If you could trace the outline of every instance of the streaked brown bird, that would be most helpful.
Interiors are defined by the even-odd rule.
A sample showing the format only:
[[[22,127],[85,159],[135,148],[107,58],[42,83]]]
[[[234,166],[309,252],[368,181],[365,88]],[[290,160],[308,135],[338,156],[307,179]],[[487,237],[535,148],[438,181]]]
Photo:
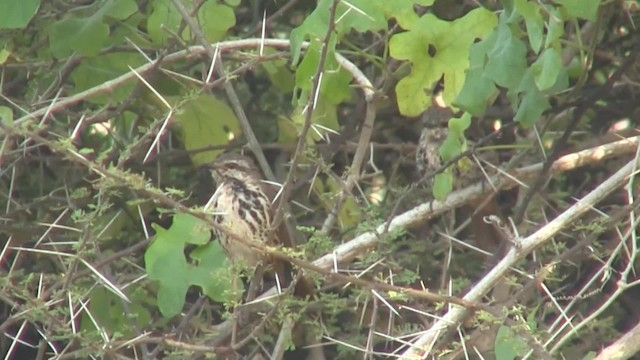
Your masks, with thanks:
[[[274,258],[247,244],[256,243],[265,246],[276,246],[291,247],[292,244],[284,222],[276,229],[272,229],[272,223],[274,208],[272,203],[277,191],[274,187],[262,181],[263,176],[251,158],[236,154],[223,154],[208,166],[218,187],[214,203],[215,212],[214,221],[228,231],[213,230],[231,261],[241,263],[249,267],[266,266],[271,274],[276,274],[281,282],[288,283],[292,277],[291,270],[291,265],[279,259]],[[301,278],[296,285],[294,293],[299,296],[311,295],[313,287],[306,279]],[[243,238],[244,242],[238,240]]]
[[[453,117],[453,112],[441,102],[441,98],[434,97],[432,106],[426,110],[422,117],[422,121],[423,127],[416,151],[416,169],[421,178],[441,168],[443,163],[439,153],[440,148],[444,142],[448,135],[448,121]],[[433,184],[433,179],[428,183]],[[453,170],[457,172],[457,168]]]
[[[423,128],[416,152],[416,169],[421,178],[440,169],[444,163],[440,155],[439,150],[449,133],[448,122],[453,116],[452,110],[443,103],[441,93],[433,97],[433,104],[422,116]],[[484,216],[500,214],[499,208],[495,198],[485,203],[481,200],[468,205],[461,212],[471,213],[471,230],[479,247],[486,251],[493,252],[497,250],[502,241],[502,235],[497,233],[496,229],[484,221]],[[463,158],[453,165],[454,182],[453,187],[454,191],[485,180],[487,174],[492,175],[496,172],[492,167],[484,166],[484,172],[472,158]],[[498,164],[497,154],[493,152],[484,152],[477,156],[493,164]],[[433,177],[428,184],[433,185]],[[470,141],[469,146],[474,145]]]

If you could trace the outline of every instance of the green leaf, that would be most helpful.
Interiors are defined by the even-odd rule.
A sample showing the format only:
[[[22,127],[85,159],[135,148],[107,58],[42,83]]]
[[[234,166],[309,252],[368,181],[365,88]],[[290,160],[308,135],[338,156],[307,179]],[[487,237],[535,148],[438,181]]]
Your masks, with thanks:
[[[449,131],[447,137],[439,149],[439,155],[444,161],[448,161],[466,150],[467,143],[463,133],[471,125],[471,114],[465,113],[462,117],[450,119],[448,125]],[[440,201],[443,201],[453,189],[454,180],[452,167],[448,167],[444,173],[436,175],[432,191],[435,198]]]
[[[148,325],[151,318],[149,311],[145,305],[150,300],[146,292],[141,288],[134,285],[126,288],[127,296],[131,303],[125,308],[120,298],[103,287],[96,287],[90,292],[89,310],[92,315],[92,318],[85,314],[82,318],[80,328],[85,331],[95,331],[95,326],[94,321],[112,333],[121,333],[127,336],[135,335],[135,329],[131,326],[133,320],[140,328]]]
[[[322,98],[334,104],[338,104],[350,98],[351,94],[349,86],[352,79],[350,74],[339,65],[335,59],[335,39],[333,39],[328,46],[328,50],[325,65],[326,70],[323,74],[320,86],[320,94]],[[306,99],[313,86],[312,80],[316,73],[321,53],[322,46],[319,41],[313,40],[306,53],[302,61],[299,65],[296,71],[296,86],[306,92],[300,95],[302,99]]]
[[[439,201],[444,201],[448,195],[452,192],[453,188],[453,176],[451,172],[451,168],[448,168],[445,172],[435,175],[432,191],[435,199]]]
[[[513,330],[504,325],[499,328],[495,341],[494,349],[496,358],[498,360],[513,360],[520,356],[524,356],[528,350],[528,347],[523,338],[516,334]]]
[[[451,118],[448,123],[449,133],[459,137],[459,138],[464,139],[464,132],[470,127],[471,123],[471,114],[465,113],[459,118],[455,117]]]
[[[174,216],[172,227],[165,229],[155,224],[152,225],[156,232],[155,238],[145,253],[145,267],[150,279],[158,282],[157,304],[164,317],[171,317],[177,314],[183,309],[187,289],[193,285],[201,287],[206,294],[216,301],[229,300],[232,295],[237,297],[238,291],[232,287],[233,278],[229,271],[231,267],[225,257],[220,245],[216,242],[208,242],[191,252],[190,256],[196,263],[188,263],[184,253],[186,244],[201,243],[205,236],[209,237],[209,231],[205,222],[190,215],[178,214]]]
[[[547,35],[545,41],[545,47],[550,47],[557,43],[564,33],[564,17],[562,13],[558,8],[552,7],[546,7],[545,9],[549,14],[547,24]]]
[[[199,149],[209,146],[224,144],[228,142],[230,133],[237,136],[240,132],[239,123],[234,113],[228,105],[222,101],[210,95],[200,95],[192,99],[187,100],[184,104],[180,105],[174,117],[181,131],[178,134],[187,151]],[[192,153],[191,158],[194,165],[199,166],[209,163],[222,151],[220,150]],[[183,99],[180,97],[166,97],[170,103],[176,103]]]
[[[266,61],[261,63],[261,65],[265,70],[269,78],[274,85],[283,93],[289,93],[293,91],[295,84],[295,80],[294,75],[289,69],[285,60],[274,60],[272,61]],[[268,49],[265,49],[265,53],[271,53],[272,51]]]
[[[563,67],[561,56],[559,52],[554,48],[547,48],[536,61],[532,66],[532,69],[535,75],[535,82],[539,90],[543,91],[552,87],[557,81],[560,73]]]
[[[526,92],[519,105],[514,120],[520,122],[525,127],[531,127],[538,120],[539,120],[544,111],[550,108],[550,105],[546,96],[536,89],[531,90],[533,91]]]
[[[4,64],[11,55],[11,52],[5,48],[0,50],[0,65]]]
[[[170,0],[154,0],[152,3],[152,11],[147,20],[147,30],[152,40],[156,43],[161,44],[171,37],[170,32],[175,32],[179,29],[182,19],[180,15],[172,5]]]
[[[450,132],[445,140],[441,146],[439,150],[440,157],[445,161],[448,161],[458,155],[466,149],[466,139],[464,138],[464,134],[454,133]]]
[[[155,280],[159,282],[158,296],[157,300],[159,309],[165,317],[171,317],[179,313],[183,308],[186,292],[189,286],[188,267],[184,254],[184,244],[182,234],[173,232],[164,229],[152,223],[153,228],[156,230],[156,237],[145,253],[145,266],[150,279]]]
[[[533,50],[536,54],[541,50],[544,28],[544,20],[540,12],[540,7],[537,3],[524,0],[515,0],[515,10],[524,18],[530,45]]]
[[[4,106],[0,106],[0,121],[3,125],[8,126],[12,126],[14,118],[13,117],[13,113],[11,109],[11,108]]]
[[[338,122],[337,113],[337,106],[334,104],[320,97],[312,114],[312,124],[317,124],[332,130],[338,131],[340,127]],[[302,112],[306,105],[306,104],[301,101],[293,112],[291,118],[298,131],[302,128],[306,115]],[[318,126],[314,131],[313,127],[308,133],[308,139],[309,143],[322,139],[320,134],[324,135],[327,131]]]
[[[225,4],[220,3],[216,1],[206,1],[202,6],[198,13],[198,18],[206,39],[212,43],[223,39],[229,29],[236,25],[236,20],[233,8]]]
[[[532,126],[540,117],[544,111],[550,108],[550,105],[548,99],[537,87],[535,83],[532,69],[529,69],[526,73],[518,87],[512,91],[510,90],[507,94],[512,103],[517,105],[516,107],[517,111],[514,120],[520,122],[523,126],[528,127]]]
[[[225,303],[238,300],[242,294],[241,282],[236,274],[231,273],[232,268],[231,264],[219,242],[211,242],[194,250],[190,255],[194,259],[199,261],[199,266],[194,269],[191,278],[194,285],[200,286],[205,294],[214,301]]]
[[[494,80],[496,84],[510,89],[516,87],[520,82],[527,68],[527,48],[517,35],[513,33],[509,20],[504,13],[500,18],[500,22],[497,29],[497,36],[493,48],[488,51],[488,61],[485,68],[486,74],[488,77]]]
[[[91,15],[86,17],[69,16],[52,25],[49,38],[51,51],[56,57],[61,58],[66,57],[77,51],[80,55],[91,56],[96,55],[103,47],[109,35],[109,26],[103,21],[106,16],[117,19],[123,19],[137,11],[137,4],[132,0],[112,0],[108,1],[97,2],[97,6],[101,6]]]
[[[171,0],[154,0],[152,3],[152,11],[147,20],[147,27],[149,35],[155,43],[162,44],[173,36],[178,35],[185,41],[191,41],[191,36],[190,29],[187,27],[183,29],[181,34],[176,33],[181,29],[182,17],[174,6]],[[197,19],[204,33],[206,39],[210,42],[215,42],[221,40],[225,35],[228,29],[234,26],[236,22],[235,14],[228,1],[226,4],[216,1],[206,1],[199,9],[197,15]],[[189,13],[197,1],[191,0],[182,1]]]
[[[165,318],[170,318],[180,313],[184,307],[185,297],[189,287],[188,278],[181,276],[171,276],[170,271],[166,271],[164,279],[167,279],[162,286],[158,289],[157,300],[158,307],[160,311]],[[166,263],[167,268],[174,265],[170,263]]]
[[[461,91],[465,78],[465,72],[469,66],[469,50],[475,39],[484,37],[495,27],[496,21],[495,16],[490,12],[482,8],[477,8],[468,13],[463,17],[450,22],[441,20],[431,14],[427,14],[414,24],[411,30],[393,36],[390,40],[390,53],[395,59],[407,60],[413,65],[410,74],[399,81],[396,87],[397,100],[401,113],[408,116],[416,116],[423,112],[431,103],[431,98],[425,91],[430,90],[434,83],[444,76],[444,101],[449,104]]]
[[[364,32],[385,30],[388,27],[380,1],[362,0],[353,0],[348,2],[342,1],[339,2],[336,10],[336,19],[341,19],[335,23],[336,31],[340,37],[352,30],[362,33]],[[332,0],[325,0],[327,4],[331,4]],[[326,33],[326,27],[324,30],[320,29],[321,33]]]
[[[78,51],[81,55],[90,56],[96,55],[100,50],[109,33],[109,27],[100,20],[93,17],[86,18],[68,17],[52,25],[50,33],[50,48],[53,54],[58,58],[63,58],[71,55],[74,51]]]
[[[0,0],[0,7],[1,11],[0,22],[0,29],[21,29],[26,27],[31,19],[36,13],[40,5],[40,0]]]
[[[436,0],[400,0],[388,1],[382,0],[381,3],[384,13],[387,19],[395,18],[397,22],[403,29],[408,30],[412,28],[415,23],[419,20],[419,18],[414,9],[414,5],[417,4],[421,6],[431,6]]]
[[[562,5],[567,12],[570,16],[584,19],[594,21],[597,19],[597,14],[598,10],[601,0],[558,0],[557,2]]]
[[[494,33],[485,39],[472,45],[470,52],[470,65],[462,90],[454,102],[455,105],[476,116],[481,116],[485,111],[488,105],[490,105],[497,94],[497,89],[493,80],[486,75],[484,69],[488,52],[494,45],[497,35]]]
[[[561,67],[557,76],[555,84],[550,88],[547,89],[543,92],[546,94],[556,94],[561,92],[565,90],[569,87],[569,69],[563,66]]]
[[[376,1],[366,0],[352,0],[348,2],[339,2],[336,10],[335,19],[339,19],[335,24],[335,33],[339,40],[352,29],[359,32],[376,31],[387,29],[387,23],[382,9],[380,5],[380,0]],[[312,41],[323,42],[326,35],[329,24],[329,10],[333,0],[320,0],[312,13],[307,16],[302,24],[291,31],[290,37],[292,56],[292,63],[297,64],[299,60],[301,51],[301,44],[306,39]],[[330,49],[335,49],[335,41],[334,44]]]
[[[125,19],[117,21],[117,26],[110,26],[111,31],[109,35],[109,44],[122,44],[126,43],[129,44],[133,43],[142,48],[147,47],[153,47],[154,45],[146,32],[139,29],[140,24],[145,22],[148,16],[138,12],[129,16]]]
[[[70,76],[75,85],[74,89],[74,93],[80,92],[104,83],[131,71],[129,67],[135,68],[143,64],[145,60],[141,55],[134,53],[113,53],[98,57],[86,59],[74,70]],[[131,80],[111,90],[109,94],[96,95],[90,98],[90,101],[101,104],[111,101],[118,102],[123,100],[129,95],[135,84],[135,80]]]
[[[180,214],[176,214],[173,218],[173,222],[171,227],[171,231],[175,231],[177,233],[183,234],[185,244],[204,245],[209,242],[211,235],[211,228],[202,220],[190,215]]]

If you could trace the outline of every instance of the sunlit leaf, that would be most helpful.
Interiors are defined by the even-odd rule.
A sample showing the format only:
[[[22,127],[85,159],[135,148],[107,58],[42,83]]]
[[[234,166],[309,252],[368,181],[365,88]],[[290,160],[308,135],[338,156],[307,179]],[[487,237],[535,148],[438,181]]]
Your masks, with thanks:
[[[415,23],[419,20],[419,17],[415,10],[415,5],[417,4],[421,6],[431,6],[436,0],[400,0],[388,1],[382,0],[380,2],[385,14],[388,19],[394,18],[403,29],[407,30],[412,28]]]
[[[5,49],[1,49],[0,52],[0,65],[4,64],[7,60],[10,57],[11,53],[9,50]]]
[[[314,181],[312,190],[320,202],[322,208],[326,211],[331,211],[335,205],[334,198],[326,196],[329,194],[337,194],[340,190],[340,185],[335,178],[329,177],[325,179],[318,178]],[[349,228],[356,225],[362,214],[362,210],[357,203],[352,197],[348,197],[341,208],[337,218],[339,223],[342,228]]]
[[[198,266],[194,268],[191,274],[191,280],[194,285],[201,287],[204,293],[213,300],[224,303],[237,300],[241,294],[241,290],[242,283],[239,279],[233,280],[238,275],[231,273],[231,264],[225,252],[219,242],[215,241],[199,247],[190,254],[191,258],[199,262]]]
[[[412,65],[410,74],[399,81],[396,87],[398,105],[402,114],[409,116],[416,116],[423,112],[431,103],[431,98],[426,92],[431,89],[435,82],[444,76],[444,101],[450,104],[462,88],[465,78],[465,72],[469,65],[469,49],[474,40],[483,37],[491,31],[496,23],[495,15],[481,7],[471,11],[461,18],[451,21],[440,20],[431,14],[427,14],[414,24],[411,30],[391,36],[390,45],[390,53],[395,59],[408,60]]]
[[[200,95],[192,99],[189,99],[184,103],[180,105],[175,115],[176,124],[180,126],[179,136],[183,143],[186,150],[190,151],[204,148],[210,146],[224,144],[228,142],[230,133],[238,136],[240,132],[238,121],[234,113],[228,105],[222,101],[210,95]],[[192,161],[196,166],[203,165],[212,161],[219,154],[221,150],[212,150],[192,153],[190,154]],[[175,104],[182,99],[177,97],[169,97],[169,101]]]

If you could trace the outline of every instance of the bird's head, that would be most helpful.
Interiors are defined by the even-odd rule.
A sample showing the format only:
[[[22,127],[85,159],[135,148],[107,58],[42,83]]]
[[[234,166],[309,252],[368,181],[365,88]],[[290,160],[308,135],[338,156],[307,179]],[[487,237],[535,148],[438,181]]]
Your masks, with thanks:
[[[260,172],[251,158],[243,155],[231,153],[221,155],[212,162],[206,166],[210,170],[213,177],[216,182],[223,182],[228,179],[235,179],[243,181],[248,177],[259,177]]]

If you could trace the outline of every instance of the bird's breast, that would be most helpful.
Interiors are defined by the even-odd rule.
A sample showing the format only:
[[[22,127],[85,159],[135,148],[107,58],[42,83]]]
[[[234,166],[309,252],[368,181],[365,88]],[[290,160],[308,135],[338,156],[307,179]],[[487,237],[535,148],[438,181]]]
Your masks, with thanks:
[[[270,202],[258,186],[234,181],[228,181],[223,184],[215,203],[216,217],[215,221],[228,231],[214,231],[232,260],[241,260],[254,267],[262,258],[260,251],[250,246],[251,242],[266,245],[270,244],[269,237],[271,227],[270,210]]]

